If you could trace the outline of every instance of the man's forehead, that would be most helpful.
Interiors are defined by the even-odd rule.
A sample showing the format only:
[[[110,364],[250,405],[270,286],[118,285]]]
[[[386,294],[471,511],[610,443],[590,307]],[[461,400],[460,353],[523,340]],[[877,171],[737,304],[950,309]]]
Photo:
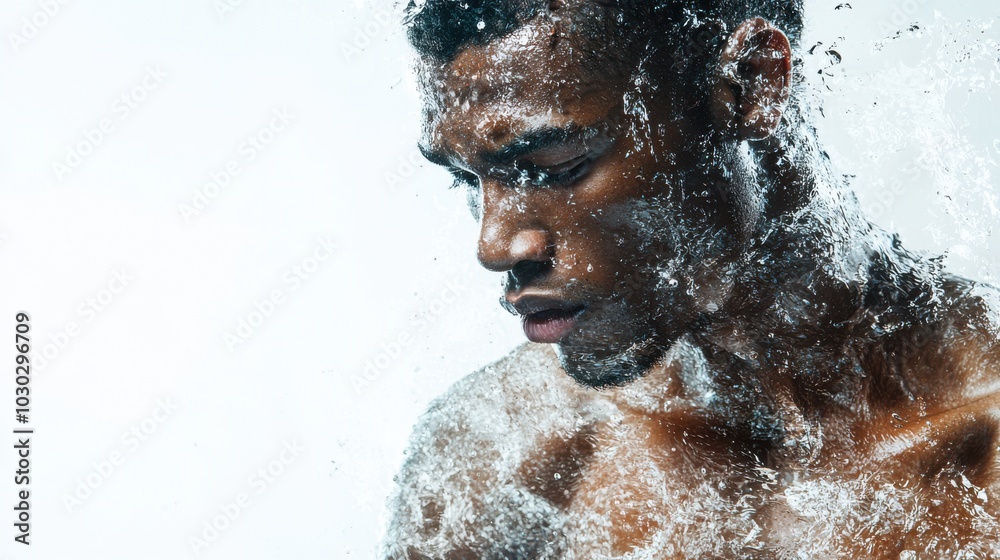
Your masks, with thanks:
[[[562,127],[572,122],[593,120],[607,113],[611,87],[590,77],[581,64],[577,52],[569,43],[554,39],[547,18],[540,18],[507,36],[482,47],[471,47],[464,50],[450,63],[422,69],[422,87],[425,105],[424,145],[436,152],[473,153],[495,149],[511,141],[524,131],[545,127]]]

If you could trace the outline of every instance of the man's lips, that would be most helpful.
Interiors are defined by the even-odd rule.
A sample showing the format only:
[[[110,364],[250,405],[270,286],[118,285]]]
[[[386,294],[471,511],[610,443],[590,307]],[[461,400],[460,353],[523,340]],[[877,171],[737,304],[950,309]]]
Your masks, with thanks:
[[[537,294],[521,294],[515,297],[507,299],[507,304],[521,316],[521,325],[524,329],[524,334],[530,341],[546,344],[553,344],[563,339],[573,328],[586,307],[560,299],[545,296]]]
[[[526,315],[522,319],[522,326],[526,336],[531,341],[537,343],[558,343],[573,329],[585,308],[580,307],[573,310],[552,309]]]

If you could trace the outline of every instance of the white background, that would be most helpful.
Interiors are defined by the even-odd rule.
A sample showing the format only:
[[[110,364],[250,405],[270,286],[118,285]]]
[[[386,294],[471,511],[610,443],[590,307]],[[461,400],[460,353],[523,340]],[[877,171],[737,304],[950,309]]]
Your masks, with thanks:
[[[144,559],[196,557],[191,537],[205,538],[204,558],[371,558],[384,523],[384,503],[416,415],[455,380],[506,353],[522,340],[516,321],[498,308],[499,279],[474,264],[475,225],[444,173],[421,163],[413,168],[418,111],[404,38],[391,4],[337,0],[247,0],[221,13],[216,0],[68,2],[46,19],[37,0],[5,0],[0,14],[0,329],[11,343],[0,349],[0,444],[0,558]],[[949,268],[988,281],[1000,268],[995,172],[1000,153],[998,6],[993,0],[853,1],[853,8],[834,9],[839,2],[812,0],[805,47],[822,42],[802,67],[825,99],[820,131],[842,172],[850,175],[865,208],[913,248],[947,255]],[[13,543],[14,313],[31,312],[35,349],[49,351],[33,368],[31,547]],[[285,297],[245,342],[230,349],[225,340],[276,289]],[[282,108],[294,117],[251,162],[240,147]],[[105,119],[114,126],[68,174],[53,169]],[[287,272],[308,263],[319,240],[329,236],[339,246],[296,287],[285,281]],[[206,539],[205,527],[243,492],[251,501],[224,530]],[[233,159],[242,170],[220,192],[204,186]],[[32,16],[47,22],[23,42],[10,40]],[[214,195],[193,218],[179,212],[200,193]],[[155,88],[139,89],[150,67],[166,74]],[[280,463],[284,446],[293,442],[304,450]],[[279,474],[262,486],[255,473],[268,467]],[[124,116],[121,95],[143,97]],[[177,406],[169,415],[157,412],[158,400]],[[112,279],[124,270],[131,279],[123,288]],[[122,438],[135,426],[146,440]],[[122,458],[109,474],[106,464],[117,452]],[[844,58],[834,65],[830,47]]]

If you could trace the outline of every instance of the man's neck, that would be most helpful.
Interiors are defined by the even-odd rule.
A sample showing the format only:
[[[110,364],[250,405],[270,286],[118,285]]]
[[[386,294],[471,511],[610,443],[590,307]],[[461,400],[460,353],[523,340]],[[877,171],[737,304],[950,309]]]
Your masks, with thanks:
[[[933,314],[933,292],[939,277],[935,266],[906,252],[894,238],[871,226],[858,209],[856,201],[845,185],[820,183],[816,173],[794,173],[796,180],[810,180],[810,185],[793,185],[788,188],[810,193],[809,199],[793,212],[765,218],[746,253],[736,285],[722,311],[701,317],[690,335],[693,342],[700,348],[717,380],[713,387],[720,420],[732,429],[749,428],[751,437],[771,438],[788,458],[804,462],[822,446],[822,433],[835,437],[830,431],[869,416],[873,403],[864,363],[870,353],[883,351],[884,339],[900,326],[917,324]]]

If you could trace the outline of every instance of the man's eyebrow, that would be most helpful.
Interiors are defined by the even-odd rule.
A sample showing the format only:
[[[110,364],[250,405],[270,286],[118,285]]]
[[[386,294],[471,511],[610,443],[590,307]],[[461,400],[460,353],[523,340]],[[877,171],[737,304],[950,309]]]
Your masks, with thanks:
[[[450,158],[443,154],[435,151],[430,147],[423,144],[418,144],[418,149],[426,160],[433,164],[443,167],[449,168],[453,167]]]
[[[565,142],[575,137],[588,138],[597,134],[597,128],[585,128],[574,123],[561,127],[543,127],[527,131],[500,149],[480,155],[484,161],[497,165],[509,164],[524,156]],[[454,161],[444,153],[436,151],[430,146],[419,143],[418,148],[425,159],[434,164],[450,169],[455,169]]]
[[[470,173],[460,167],[456,166],[448,156],[433,149],[423,144],[418,144],[418,150],[422,153],[423,157],[433,164],[437,165],[444,168],[458,181],[466,182],[470,182]],[[473,173],[471,177],[476,177]]]
[[[496,164],[509,164],[524,156],[540,150],[564,143],[569,139],[590,132],[574,123],[572,123],[564,127],[544,127],[527,131],[511,142],[498,150],[482,154],[483,160]]]

